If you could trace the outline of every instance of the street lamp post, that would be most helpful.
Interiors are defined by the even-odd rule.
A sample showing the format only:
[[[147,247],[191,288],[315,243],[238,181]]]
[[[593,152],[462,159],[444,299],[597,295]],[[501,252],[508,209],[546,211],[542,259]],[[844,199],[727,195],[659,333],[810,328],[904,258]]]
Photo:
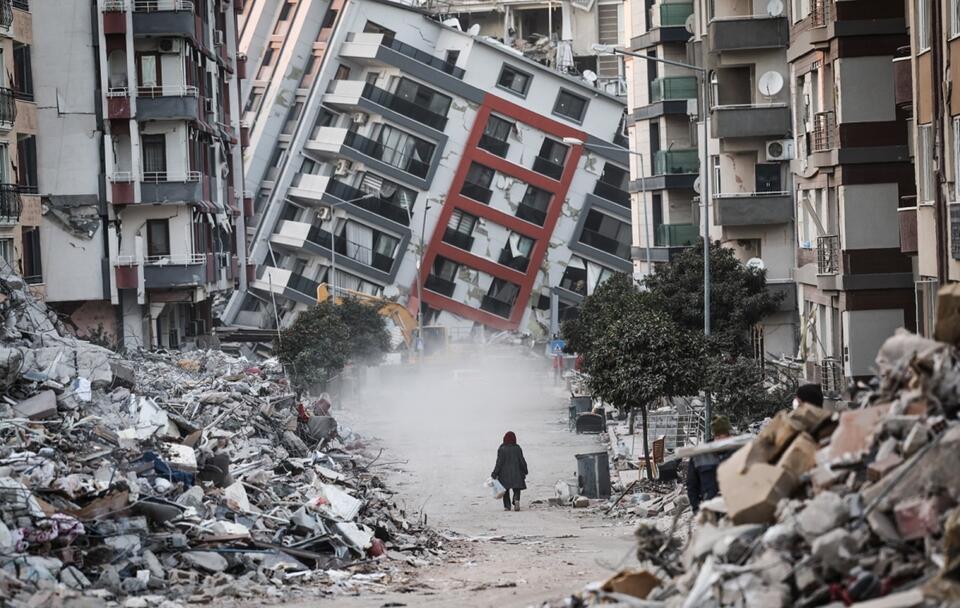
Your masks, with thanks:
[[[694,71],[699,75],[698,82],[700,90],[700,111],[703,118],[703,125],[700,161],[702,176],[701,185],[703,253],[704,261],[704,336],[709,337],[711,333],[710,297],[711,285],[710,252],[709,218],[711,189],[708,163],[709,159],[708,139],[709,117],[708,72],[702,67],[625,50],[609,45],[595,44],[591,47],[599,54],[621,54]],[[710,441],[711,433],[712,405],[709,390],[704,389],[704,414],[705,420],[704,441]],[[648,251],[647,264],[651,264]]]
[[[424,237],[427,215],[430,206],[426,203],[423,213],[422,226],[419,237],[419,245],[418,258],[416,266],[418,306],[417,311],[417,338],[415,343],[415,347],[418,353],[418,364],[422,370],[424,356],[423,347],[423,322],[422,315],[423,303],[422,299],[423,293],[422,270],[424,250]],[[408,203],[404,202],[403,206],[407,213],[408,217],[408,223],[413,226],[412,212]]]

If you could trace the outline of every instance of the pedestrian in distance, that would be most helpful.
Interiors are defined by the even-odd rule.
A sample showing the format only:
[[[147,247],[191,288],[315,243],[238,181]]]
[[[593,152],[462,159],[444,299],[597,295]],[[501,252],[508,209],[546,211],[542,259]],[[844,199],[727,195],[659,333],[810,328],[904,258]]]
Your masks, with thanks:
[[[711,499],[719,495],[719,487],[717,479],[717,470],[721,462],[733,452],[729,451],[721,451],[695,455],[690,458],[687,469],[687,495],[692,509],[695,514],[698,510],[701,502]],[[711,424],[712,435],[714,440],[721,440],[729,437],[732,429],[729,419],[724,416],[716,416]]]
[[[516,511],[520,511],[520,491],[526,489],[525,478],[528,473],[527,463],[524,458],[522,449],[517,443],[515,432],[509,431],[504,435],[502,444],[498,447],[496,463],[490,477],[498,481],[507,490],[502,497],[505,511],[510,511],[511,507]]]

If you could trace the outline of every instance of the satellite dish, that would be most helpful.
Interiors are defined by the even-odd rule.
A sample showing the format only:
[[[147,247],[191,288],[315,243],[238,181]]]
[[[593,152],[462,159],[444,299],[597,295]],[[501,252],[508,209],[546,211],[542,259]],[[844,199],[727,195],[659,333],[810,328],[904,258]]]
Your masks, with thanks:
[[[475,36],[479,34],[481,29],[481,27],[479,23],[475,23],[468,28],[467,33],[471,36]]]
[[[458,18],[450,18],[443,21],[443,25],[462,31],[462,27],[461,26]]]
[[[695,14],[692,14],[687,17],[684,26],[687,32],[691,34],[695,34],[696,22],[695,18]]]
[[[590,70],[585,70],[582,74],[582,78],[587,82],[591,84],[595,83],[597,81],[598,77],[596,73]]]
[[[773,71],[768,71],[761,76],[758,82],[758,91],[765,96],[770,97],[777,95],[782,89],[784,85],[784,78],[779,72]]]
[[[784,5],[782,0],[771,0],[768,2],[767,9],[768,15],[772,17],[778,17],[784,15]]]
[[[765,263],[759,257],[755,257],[748,260],[745,265],[749,269],[757,271],[761,271],[765,269]]]
[[[696,194],[701,194],[701,180],[699,176],[697,176],[693,184],[693,189]]]
[[[398,297],[400,294],[398,287],[393,284],[391,284],[384,287],[383,292],[384,297],[390,299]]]

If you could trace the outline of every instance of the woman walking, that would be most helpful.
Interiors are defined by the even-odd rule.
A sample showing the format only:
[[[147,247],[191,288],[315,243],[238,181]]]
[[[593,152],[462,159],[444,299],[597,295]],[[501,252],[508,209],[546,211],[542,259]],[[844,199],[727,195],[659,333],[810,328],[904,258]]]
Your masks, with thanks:
[[[525,481],[528,471],[521,447],[517,444],[516,435],[511,431],[504,435],[502,444],[498,448],[496,464],[490,477],[499,481],[506,489],[503,498],[504,510],[511,511],[511,490],[513,510],[520,511],[519,503],[521,490],[526,489]]]

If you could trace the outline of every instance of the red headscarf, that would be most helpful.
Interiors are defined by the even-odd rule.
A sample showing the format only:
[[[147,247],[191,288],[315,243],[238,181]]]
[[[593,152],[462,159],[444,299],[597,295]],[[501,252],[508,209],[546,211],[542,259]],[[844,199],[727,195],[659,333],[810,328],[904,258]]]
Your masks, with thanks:
[[[517,441],[515,433],[510,431],[504,435],[503,440],[503,444],[516,444]]]

